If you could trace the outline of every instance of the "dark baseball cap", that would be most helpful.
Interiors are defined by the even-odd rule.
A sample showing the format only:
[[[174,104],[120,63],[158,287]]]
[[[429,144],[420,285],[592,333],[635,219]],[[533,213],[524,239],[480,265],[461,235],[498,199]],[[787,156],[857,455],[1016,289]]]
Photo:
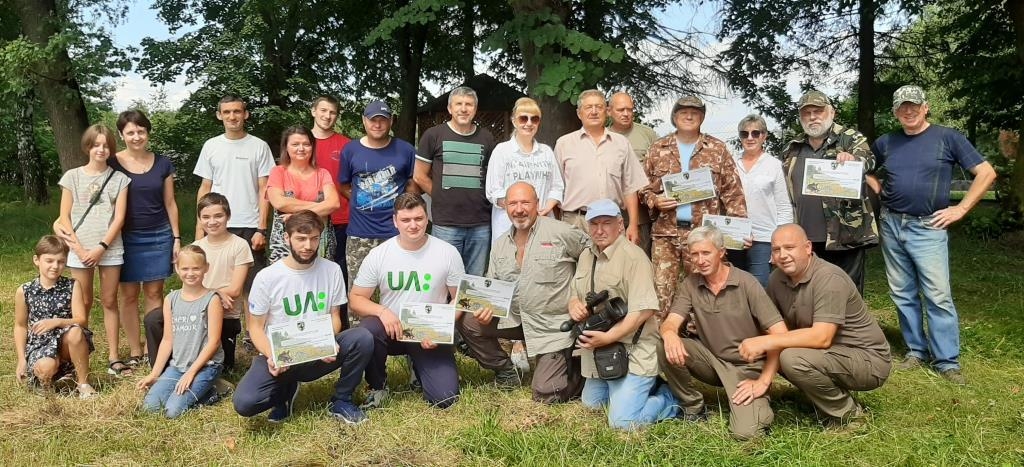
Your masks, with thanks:
[[[378,101],[380,100],[369,103],[363,112],[363,116],[367,118],[372,118],[376,116],[383,116],[389,119],[392,118],[392,113],[389,105],[383,101]]]

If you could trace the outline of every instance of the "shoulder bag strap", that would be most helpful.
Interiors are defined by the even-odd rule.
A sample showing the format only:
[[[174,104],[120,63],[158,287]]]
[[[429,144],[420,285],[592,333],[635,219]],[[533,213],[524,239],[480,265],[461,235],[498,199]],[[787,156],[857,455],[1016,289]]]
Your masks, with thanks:
[[[115,171],[111,168],[111,172],[106,178],[95,195],[94,194],[90,200],[90,203],[81,217],[78,221],[73,227],[73,231],[77,231],[91,210],[97,203],[102,195],[105,188],[112,177]]]

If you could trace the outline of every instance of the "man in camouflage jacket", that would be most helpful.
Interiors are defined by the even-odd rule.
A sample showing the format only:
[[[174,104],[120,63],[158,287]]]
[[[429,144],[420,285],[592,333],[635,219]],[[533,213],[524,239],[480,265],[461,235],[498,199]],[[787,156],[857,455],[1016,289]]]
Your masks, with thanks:
[[[863,296],[865,248],[878,244],[879,238],[872,204],[868,197],[869,189],[862,183],[860,199],[802,195],[802,188],[806,159],[834,160],[840,163],[855,161],[864,162],[863,171],[869,174],[874,168],[875,160],[865,136],[857,131],[834,122],[835,111],[828,97],[820,91],[812,90],[803,95],[798,102],[801,123],[804,133],[790,143],[784,154],[783,164],[791,197],[795,205],[795,219],[807,232],[815,253],[821,258],[842,268],[851,278]]]
[[[662,317],[669,310],[681,275],[680,264],[684,275],[692,271],[686,241],[691,229],[702,225],[704,215],[708,214],[747,217],[745,197],[735,163],[723,141],[699,131],[707,110],[699,97],[688,95],[678,100],[673,107],[672,119],[677,131],[655,141],[649,149],[643,166],[650,183],[639,191],[640,199],[650,210],[654,223],[652,229],[652,260],[655,270],[655,285]],[[715,188],[715,197],[680,206],[674,199],[665,196],[663,192],[662,176],[671,173],[681,173],[683,164],[679,147],[686,151],[687,171],[703,167],[710,167]]]

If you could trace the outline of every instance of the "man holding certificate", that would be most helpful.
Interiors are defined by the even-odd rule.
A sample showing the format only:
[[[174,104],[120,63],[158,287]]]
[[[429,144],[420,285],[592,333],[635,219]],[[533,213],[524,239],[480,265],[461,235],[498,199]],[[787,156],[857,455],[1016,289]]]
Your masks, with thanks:
[[[461,255],[455,247],[426,233],[427,223],[426,205],[422,197],[416,194],[404,193],[395,198],[393,220],[399,234],[371,250],[359,267],[350,296],[350,310],[360,318],[360,326],[370,331],[374,341],[372,358],[366,369],[366,379],[370,389],[369,400],[380,401],[387,398],[386,377],[386,362],[388,355],[409,355],[416,375],[422,385],[424,397],[433,407],[446,408],[458,401],[459,385],[453,345],[441,345],[429,336],[442,337],[449,342],[460,316],[449,303],[449,296],[454,297],[465,270]],[[458,329],[468,341],[478,335],[460,324]],[[373,301],[372,297],[379,290],[379,303]],[[475,317],[466,316],[465,320],[475,320]]]
[[[671,116],[676,131],[654,142],[649,150],[643,166],[650,183],[639,191],[639,197],[656,219],[652,231],[652,247],[651,256],[655,271],[655,283],[661,316],[667,313],[681,276],[692,272],[692,266],[686,247],[686,239],[691,229],[703,225],[704,215],[722,215],[736,217],[747,217],[746,202],[736,165],[724,142],[700,131],[706,112],[704,102],[693,94],[681,98],[674,104]]]
[[[505,209],[513,227],[502,233],[492,246],[488,276],[500,280],[517,282],[509,316],[484,326],[485,335],[515,339],[525,339],[530,355],[537,359],[532,382],[533,400],[545,403],[561,403],[578,397],[582,388],[579,357],[572,357],[573,343],[569,332],[560,331],[561,324],[570,319],[566,306],[569,299],[569,284],[575,272],[576,261],[590,242],[586,233],[568,224],[548,217],[539,216],[539,198],[533,186],[525,182],[517,182],[509,187],[505,195]]]
[[[812,243],[815,255],[842,268],[851,278],[863,296],[865,248],[878,244],[879,240],[872,204],[864,187],[864,174],[874,170],[875,160],[864,134],[834,122],[835,111],[828,97],[820,91],[812,90],[803,95],[798,102],[801,124],[804,134],[790,143],[783,156],[783,163],[791,196],[795,204],[794,217],[797,223],[803,227]],[[852,185],[853,193],[844,195]]]
[[[352,403],[352,395],[371,356],[373,340],[369,331],[359,328],[342,330],[340,307],[346,300],[344,279],[339,266],[334,262],[318,257],[318,248],[324,225],[318,215],[307,209],[292,214],[285,222],[284,239],[289,248],[290,255],[262,270],[255,276],[249,298],[248,332],[259,354],[252,361],[251,367],[239,383],[233,398],[234,409],[242,416],[250,417],[271,409],[268,420],[275,422],[282,421],[291,415],[300,382],[314,381],[336,369],[341,369],[329,410],[337,418],[349,424],[357,424],[366,420],[365,414]]]

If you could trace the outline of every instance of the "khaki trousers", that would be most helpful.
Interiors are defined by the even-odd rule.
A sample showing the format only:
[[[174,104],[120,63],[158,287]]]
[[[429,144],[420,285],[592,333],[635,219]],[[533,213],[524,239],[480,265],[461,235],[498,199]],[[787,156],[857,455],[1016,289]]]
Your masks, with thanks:
[[[729,425],[732,435],[739,440],[747,440],[759,436],[774,421],[774,414],[769,404],[769,399],[767,395],[756,399],[748,405],[735,405],[731,400],[738,383],[747,379],[755,379],[760,376],[762,364],[758,363],[739,366],[716,357],[700,340],[684,338],[683,343],[688,356],[685,368],[676,367],[666,360],[664,349],[660,348],[658,353],[662,372],[673,393],[686,413],[695,413],[701,409],[704,403],[702,394],[692,386],[692,377],[706,384],[723,387],[729,399],[730,414]]]
[[[827,349],[793,348],[785,349],[780,355],[780,373],[795,386],[805,393],[819,411],[830,417],[840,418],[856,408],[856,404],[850,392],[870,390],[880,387],[888,378],[891,368],[891,361],[873,352],[858,348],[843,346],[833,346]]]

